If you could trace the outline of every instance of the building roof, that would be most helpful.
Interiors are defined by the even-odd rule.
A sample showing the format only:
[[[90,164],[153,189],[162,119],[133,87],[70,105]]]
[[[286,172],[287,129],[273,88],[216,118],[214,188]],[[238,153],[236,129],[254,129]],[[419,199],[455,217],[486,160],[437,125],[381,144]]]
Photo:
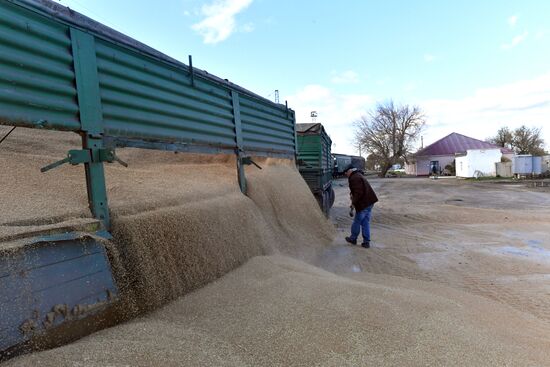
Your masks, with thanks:
[[[452,133],[418,151],[414,156],[453,155],[466,152],[469,149],[491,149],[500,148],[503,154],[510,154],[514,152],[507,148],[500,147],[494,144],[469,137],[456,133]]]

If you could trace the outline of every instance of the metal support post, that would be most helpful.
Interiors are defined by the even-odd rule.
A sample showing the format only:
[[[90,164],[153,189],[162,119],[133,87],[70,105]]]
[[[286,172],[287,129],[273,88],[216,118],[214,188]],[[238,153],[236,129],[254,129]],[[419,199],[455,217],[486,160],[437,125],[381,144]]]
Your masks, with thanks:
[[[110,229],[110,220],[105,181],[104,167],[99,155],[101,150],[103,147],[103,139],[92,138],[89,134],[83,137],[83,148],[90,150],[92,157],[92,161],[88,163],[84,163],[85,167],[89,206],[92,214],[103,222],[106,229]]]
[[[241,154],[237,153],[237,162],[238,178],[239,186],[241,190],[242,193],[245,194],[247,193],[247,185],[244,168],[244,165]]]
[[[240,188],[242,193],[246,194],[247,190],[246,180],[243,159],[244,158],[242,130],[240,111],[239,96],[238,92],[232,90],[231,92],[233,109],[234,121],[235,126],[236,142],[237,147],[236,149],[237,163],[238,179]]]
[[[191,85],[193,87],[195,87],[194,70],[192,62],[192,55],[189,55],[189,70]]]
[[[110,229],[110,222],[103,162],[100,157],[100,152],[103,147],[103,122],[96,55],[95,41],[93,36],[77,29],[71,28],[72,50],[80,116],[83,149],[89,149],[91,156],[91,161],[85,163],[85,169],[89,206],[93,216],[102,221],[106,229]]]
[[[297,169],[300,164],[299,162],[298,151],[298,136],[297,132],[296,125],[295,113],[292,113],[292,120],[294,132],[294,152],[295,162],[297,167]]]

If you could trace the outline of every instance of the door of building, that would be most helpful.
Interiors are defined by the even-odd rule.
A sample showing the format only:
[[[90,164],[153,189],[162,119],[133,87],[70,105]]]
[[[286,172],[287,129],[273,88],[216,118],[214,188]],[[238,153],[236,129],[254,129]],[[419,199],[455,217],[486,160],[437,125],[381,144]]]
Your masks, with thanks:
[[[435,175],[441,174],[440,173],[439,161],[430,161],[430,174]]]

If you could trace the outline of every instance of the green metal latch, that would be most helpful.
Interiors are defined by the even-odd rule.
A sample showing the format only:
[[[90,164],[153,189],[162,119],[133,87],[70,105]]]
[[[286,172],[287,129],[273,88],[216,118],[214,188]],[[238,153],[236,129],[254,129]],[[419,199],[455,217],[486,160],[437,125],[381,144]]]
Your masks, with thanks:
[[[257,164],[257,163],[253,161],[251,157],[243,157],[241,158],[242,164],[246,165],[250,165],[252,164],[258,168],[261,169],[263,168]]]
[[[73,150],[69,150],[67,157],[63,159],[53,163],[41,168],[40,172],[45,172],[57,167],[66,163],[70,163],[71,165],[75,165],[83,163],[102,162],[107,162],[112,163],[115,161],[125,167],[129,165],[118,157],[113,149],[95,148],[90,149]]]
[[[237,150],[237,163],[238,175],[239,185],[242,193],[246,194],[247,190],[246,178],[245,177],[244,165],[248,165],[252,164],[256,166],[257,168],[262,169],[259,165],[252,160],[250,156],[244,156],[241,150],[239,150],[241,149]]]
[[[119,158],[116,154],[114,149],[99,149],[99,160],[102,162],[114,163],[115,161],[125,167],[128,167],[128,164]]]

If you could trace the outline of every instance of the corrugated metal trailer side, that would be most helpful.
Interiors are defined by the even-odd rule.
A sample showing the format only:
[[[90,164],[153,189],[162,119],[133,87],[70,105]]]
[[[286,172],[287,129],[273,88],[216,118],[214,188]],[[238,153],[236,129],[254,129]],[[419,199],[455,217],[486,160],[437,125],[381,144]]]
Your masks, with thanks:
[[[331,154],[331,148],[332,142],[321,123],[308,124],[296,124],[297,133],[298,155],[299,169],[300,173],[317,199],[323,211],[327,214],[332,206],[334,201],[334,193],[332,187],[333,161]]]
[[[243,165],[252,163],[252,156],[271,156],[294,159],[296,153],[295,114],[288,106],[274,103],[244,88],[194,67],[184,64],[118,32],[49,0],[2,0],[0,4],[0,125],[76,132],[82,137],[82,149],[72,150],[61,160],[42,169],[46,171],[64,163],[84,164],[90,210],[97,221],[82,233],[74,231],[50,233],[15,239],[17,246],[0,242],[0,310],[3,316],[0,326],[0,360],[3,352],[59,325],[98,313],[117,300],[118,293],[102,238],[109,238],[110,222],[103,163],[119,161],[114,148],[127,146],[154,149],[215,154],[226,153],[236,154],[239,185],[246,194],[246,181]]]
[[[230,82],[184,64],[105,26],[49,0],[7,0],[0,3],[0,124],[36,128],[73,131],[83,135],[83,151],[71,153],[67,159],[72,164],[85,164],[91,211],[109,227],[108,206],[104,182],[103,163],[117,160],[113,148],[122,146],[204,153],[233,153],[237,155],[239,179],[242,191],[247,192],[243,164],[250,163],[249,156],[269,156],[296,158],[295,113],[285,105],[274,103]]]

